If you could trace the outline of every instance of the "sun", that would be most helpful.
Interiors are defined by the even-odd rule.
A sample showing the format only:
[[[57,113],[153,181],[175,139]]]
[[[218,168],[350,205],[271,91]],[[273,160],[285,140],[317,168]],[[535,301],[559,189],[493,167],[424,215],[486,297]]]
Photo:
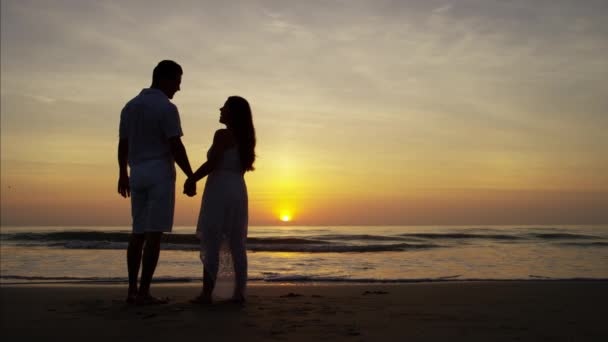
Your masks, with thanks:
[[[286,223],[292,221],[293,215],[292,216],[292,211],[287,209],[284,209],[280,211],[278,216],[281,221]]]

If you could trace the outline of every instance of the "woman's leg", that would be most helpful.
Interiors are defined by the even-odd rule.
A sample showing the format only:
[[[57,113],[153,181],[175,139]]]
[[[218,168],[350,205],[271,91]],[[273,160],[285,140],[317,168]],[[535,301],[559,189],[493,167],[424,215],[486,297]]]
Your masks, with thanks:
[[[241,301],[245,299],[245,293],[247,278],[247,266],[246,243],[246,233],[240,232],[233,232],[233,233],[230,239],[230,247],[234,266],[235,278],[235,286],[233,298]]]
[[[203,264],[203,288],[202,295],[205,300],[211,300],[211,296],[213,291],[215,287],[219,265],[219,243],[215,243],[208,241],[205,242],[201,242],[201,260]]]

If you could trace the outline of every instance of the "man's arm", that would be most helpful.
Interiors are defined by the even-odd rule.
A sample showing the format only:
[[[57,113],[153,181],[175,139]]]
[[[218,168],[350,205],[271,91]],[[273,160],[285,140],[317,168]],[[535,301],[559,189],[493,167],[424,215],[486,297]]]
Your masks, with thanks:
[[[171,152],[175,161],[185,174],[188,178],[193,174],[187,155],[185,148],[179,136],[176,136],[169,139],[170,146]]]
[[[125,197],[125,198],[130,196],[129,178],[128,173],[127,167],[128,155],[128,139],[120,139],[118,146],[118,158],[119,170],[118,193]]]

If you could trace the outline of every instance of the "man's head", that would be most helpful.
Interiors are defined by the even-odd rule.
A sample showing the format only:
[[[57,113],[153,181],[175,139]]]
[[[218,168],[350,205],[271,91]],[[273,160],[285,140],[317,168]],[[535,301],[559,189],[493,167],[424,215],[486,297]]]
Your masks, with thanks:
[[[170,60],[163,60],[154,68],[153,73],[152,88],[156,88],[162,91],[166,94],[168,98],[172,99],[175,93],[180,90],[181,78],[183,72],[181,66],[175,62]]]

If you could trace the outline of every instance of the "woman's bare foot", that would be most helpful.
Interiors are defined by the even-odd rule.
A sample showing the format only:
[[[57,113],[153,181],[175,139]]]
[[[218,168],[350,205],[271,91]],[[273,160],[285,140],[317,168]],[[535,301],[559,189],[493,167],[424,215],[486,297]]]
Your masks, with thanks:
[[[234,294],[230,300],[231,303],[238,304],[242,306],[244,306],[246,302],[246,301],[245,297],[241,294]]]

